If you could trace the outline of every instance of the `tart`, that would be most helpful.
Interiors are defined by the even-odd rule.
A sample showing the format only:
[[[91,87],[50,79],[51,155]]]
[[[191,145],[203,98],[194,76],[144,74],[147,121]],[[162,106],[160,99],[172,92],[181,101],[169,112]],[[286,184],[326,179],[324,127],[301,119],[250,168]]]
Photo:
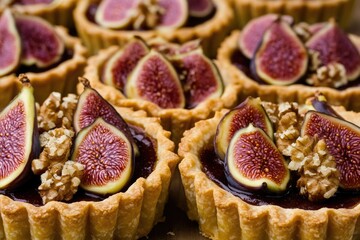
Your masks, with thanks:
[[[356,170],[344,172],[345,167],[332,154],[331,140],[318,139],[314,136],[302,135],[297,138],[282,138],[281,134],[291,136],[291,128],[286,128],[279,132],[281,121],[295,123],[290,119],[301,120],[292,116],[300,109],[300,105],[289,103],[276,104],[268,102],[264,105],[267,113],[264,118],[269,117],[274,124],[276,147],[274,147],[267,130],[258,124],[263,121],[256,117],[262,108],[254,107],[261,101],[258,99],[249,99],[233,110],[217,112],[213,118],[197,122],[194,128],[186,132],[179,146],[179,154],[182,159],[179,165],[180,173],[186,196],[188,218],[198,222],[202,234],[212,239],[278,239],[350,239],[359,233],[357,223],[360,214],[359,203],[359,193],[355,190],[338,190],[346,187],[346,181],[357,175]],[[332,121],[339,121],[343,124],[353,127],[358,135],[359,127],[352,124],[359,124],[359,113],[345,111],[343,107],[336,107],[337,117],[321,96],[306,107],[305,126],[314,129],[308,120],[315,116]],[[224,161],[217,153],[216,141],[222,131],[228,129],[220,126],[221,122],[225,122],[231,117],[231,125],[235,127]],[[269,153],[261,161],[257,157],[247,158],[248,154],[261,155],[265,152]],[[285,164],[278,153],[290,155]],[[287,140],[286,148],[277,150],[275,149]],[[259,171],[263,172],[264,179],[254,176]],[[236,119],[235,115],[245,110],[246,115],[241,115]],[[238,167],[230,166],[234,157]],[[245,180],[238,177],[237,173],[243,173]],[[288,171],[285,167],[293,169],[289,178]],[[259,136],[265,137],[265,142],[260,141]],[[257,142],[261,146],[253,145],[249,142]],[[335,131],[335,124],[328,128]],[[356,146],[359,137],[353,139]],[[347,136],[346,130],[341,137]],[[260,161],[264,168],[257,165]],[[238,128],[241,124],[245,128]]]
[[[74,10],[76,4],[76,0],[43,0],[39,1],[25,0],[10,0],[8,4],[14,12],[21,14],[37,16],[47,20],[54,25],[60,25],[71,29],[74,27],[74,23],[72,15],[72,11]]]
[[[308,0],[304,1],[300,0],[294,0],[290,1],[286,0],[278,0],[274,1],[268,0],[232,0],[238,22],[240,27],[244,27],[250,20],[269,13],[275,13],[279,14],[290,15],[294,18],[296,22],[300,22],[304,21],[310,23],[326,21],[330,18],[336,18],[342,27],[346,27],[350,22],[351,14],[349,14],[354,7],[355,1],[353,0]]]
[[[302,103],[319,89],[329,99],[330,103],[336,105],[340,104],[349,109],[360,110],[360,106],[356,100],[359,93],[358,81],[359,83],[360,41],[358,36],[350,35],[349,39],[338,27],[333,21],[311,25],[304,23],[291,26],[293,20],[290,16],[281,17],[271,14],[254,20],[247,25],[242,32],[234,31],[223,43],[218,53],[218,59],[227,70],[233,81],[243,85],[242,97],[253,96],[259,96],[264,100],[276,102],[291,101]],[[332,46],[350,46],[352,54],[342,57],[338,56],[336,60],[324,64],[321,58],[329,53],[340,50],[328,49]],[[270,53],[273,45],[268,44],[272,41],[260,41],[267,36],[274,36],[273,32],[278,31],[282,32],[277,42],[281,42],[285,36],[289,41],[278,48],[277,52]],[[268,77],[269,70],[274,63],[269,64],[278,56],[283,56],[283,62],[275,68],[278,74],[288,74],[288,78],[284,81]],[[356,66],[356,76],[350,76],[351,70],[344,70],[341,62],[351,60]],[[316,42],[317,48],[322,50],[315,50],[311,44]],[[349,52],[346,47],[339,51],[340,53]],[[335,42],[341,39],[346,39],[346,43]],[[330,74],[330,69],[334,70],[335,75]],[[255,29],[262,29],[257,34]],[[248,41],[243,40],[245,35]],[[289,52],[284,45],[290,48]],[[291,53],[296,55],[287,56]],[[290,72],[295,69],[295,73]],[[324,80],[329,82],[320,82]],[[264,71],[261,69],[269,69]]]
[[[16,75],[26,72],[32,80],[32,84],[37,88],[35,95],[37,101],[43,102],[52,91],[58,91],[62,93],[74,92],[77,81],[76,77],[81,74],[86,63],[86,57],[87,52],[78,38],[72,37],[68,34],[66,29],[60,26],[54,27],[45,21],[37,17],[14,14],[7,10],[5,10],[1,18],[3,35],[5,40],[0,47],[4,47],[8,51],[2,51],[1,59],[3,63],[0,75],[1,88],[2,92],[0,108],[3,108],[15,95],[19,91],[19,86]],[[45,46],[36,38],[41,35],[41,39],[48,38],[47,45],[48,53],[42,50]],[[27,29],[31,29],[39,33],[31,37],[27,36]],[[43,47],[38,47],[40,42]]]
[[[157,119],[147,117],[144,111],[134,111],[124,108],[113,108],[95,91],[88,85],[81,96],[70,94],[63,98],[59,93],[52,93],[46,101],[38,109],[38,117],[36,122],[35,106],[31,86],[27,77],[22,74],[21,79],[23,87],[20,93],[1,114],[1,127],[15,114],[24,124],[17,122],[10,123],[10,128],[20,125],[16,130],[18,138],[11,138],[12,133],[6,132],[7,140],[18,146],[24,135],[26,139],[21,147],[26,150],[22,153],[13,153],[6,155],[9,161],[13,160],[14,165],[7,168],[12,174],[3,173],[1,181],[0,205],[2,234],[5,238],[18,239],[39,239],[52,238],[71,239],[76,238],[87,239],[91,238],[102,239],[122,238],[127,239],[135,239],[147,235],[155,224],[160,221],[167,198],[171,175],[179,159],[177,155],[173,153],[174,145],[169,139],[170,133],[163,130]],[[122,164],[133,169],[131,176],[127,175],[123,186],[115,190],[113,183],[117,183],[116,176],[125,176],[126,170]],[[18,162],[10,156],[26,157],[24,161]],[[90,116],[86,112],[89,107],[97,107],[98,111],[91,111]],[[88,121],[92,116],[100,116],[92,123]],[[17,112],[17,108],[25,109],[21,113]],[[123,174],[118,175],[120,167]],[[40,137],[36,132],[39,127]],[[74,131],[79,133],[74,138]],[[40,140],[41,149],[37,148]],[[25,164],[30,167],[20,168]],[[72,145],[74,153],[69,150]],[[22,170],[20,173],[13,168]],[[23,135],[23,130],[29,134]],[[103,146],[106,140],[108,146]],[[105,152],[111,150],[111,155]],[[75,118],[71,121],[73,113]],[[115,160],[113,156],[120,157]],[[130,161],[135,157],[135,162]],[[80,119],[76,118],[80,113]],[[84,122],[84,114],[87,114]]]
[[[214,0],[215,9],[208,16],[193,20],[190,18],[186,22],[188,10],[187,2],[183,0],[165,1],[158,1],[170,6],[166,6],[167,11],[162,11],[160,7],[160,12],[166,13],[171,11],[167,7],[173,8],[170,14],[178,14],[181,22],[175,26],[171,25],[161,26],[156,25],[151,28],[140,25],[139,29],[129,26],[135,24],[146,16],[141,12],[134,18],[132,14],[133,11],[138,12],[137,5],[134,7],[135,4],[147,4],[146,1],[135,1],[129,6],[128,13],[124,12],[125,18],[117,21],[121,23],[112,28],[99,25],[95,19],[100,5],[106,5],[101,2],[111,2],[108,4],[120,4],[112,1],[88,0],[79,2],[74,12],[75,22],[79,35],[91,54],[95,54],[101,49],[114,45],[122,46],[126,43],[135,35],[139,36],[147,40],[156,37],[160,36],[165,39],[174,42],[183,43],[190,40],[201,38],[205,53],[215,57],[216,50],[222,41],[232,28],[233,14],[227,1]],[[156,1],[147,1],[155,5],[154,9],[158,9]],[[116,7],[108,7],[104,14],[112,9],[116,9]],[[115,18],[116,14],[110,15]],[[120,5],[121,8],[126,5]],[[142,9],[151,9],[146,7]],[[113,29],[119,26],[119,29]],[[110,22],[108,25],[113,26]]]
[[[99,91],[104,98],[118,106],[127,107],[137,110],[143,109],[150,116],[159,117],[164,128],[172,133],[171,139],[177,144],[185,130],[191,128],[196,121],[210,117],[215,111],[225,106],[230,107],[237,99],[236,93],[240,90],[241,86],[232,84],[223,72],[219,72],[216,65],[209,59],[203,55],[198,41],[188,42],[183,45],[171,44],[158,38],[146,44],[141,38],[135,38],[124,47],[113,46],[100,52],[89,59],[84,75],[95,89]]]

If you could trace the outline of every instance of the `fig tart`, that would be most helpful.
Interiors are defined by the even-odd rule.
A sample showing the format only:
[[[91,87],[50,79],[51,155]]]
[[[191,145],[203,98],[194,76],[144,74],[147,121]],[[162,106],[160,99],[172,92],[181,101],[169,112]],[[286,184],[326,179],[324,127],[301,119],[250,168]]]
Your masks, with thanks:
[[[201,233],[212,239],[352,239],[359,236],[360,197],[359,154],[358,146],[360,142],[359,113],[347,111],[342,107],[333,107],[327,103],[323,95],[317,94],[302,105],[294,102],[273,103],[250,97],[233,109],[217,112],[213,118],[197,122],[194,128],[185,132],[179,147],[180,162],[179,169],[186,196],[188,218],[198,221]]]
[[[222,41],[225,37],[233,28],[234,17],[230,7],[228,1],[218,0],[205,1],[185,0],[138,0],[134,1],[124,0],[85,0],[79,2],[74,13],[75,23],[79,34],[91,54],[95,54],[101,49],[114,45],[124,46],[135,34],[147,40],[159,36],[169,41],[181,43],[199,38],[203,39],[202,44],[206,54],[212,56],[216,56],[216,51]],[[206,6],[196,6],[203,4]],[[195,13],[194,10],[200,10]]]
[[[210,117],[218,110],[224,107],[231,107],[237,101],[237,94],[240,90],[241,86],[230,83],[224,72],[220,72],[216,64],[203,54],[198,40],[191,41],[182,45],[169,43],[161,39],[154,39],[146,44],[140,37],[134,37],[123,47],[113,46],[100,52],[89,59],[84,76],[90,81],[92,86],[101,93],[104,98],[118,106],[127,107],[137,110],[144,110],[151,116],[160,118],[164,128],[172,133],[171,139],[177,144],[182,136],[184,130],[191,128],[196,121]]]
[[[31,15],[41,17],[49,22],[54,25],[60,25],[71,29],[74,27],[74,23],[72,13],[74,9],[77,2],[76,0],[4,0],[8,2],[6,6],[11,7],[12,11],[21,14]]]
[[[344,27],[348,26],[350,21],[352,9],[354,8],[355,0],[231,0],[235,11],[238,24],[242,28],[251,20],[266,14],[273,13],[286,15],[290,15],[294,18],[296,22],[303,22],[314,23],[326,21],[330,18],[334,18],[338,20],[340,25]]]
[[[259,96],[264,100],[276,102],[291,101],[302,103],[318,89],[329,99],[331,104],[344,106],[348,109],[360,111],[360,103],[356,100],[360,93],[360,37],[346,34],[333,20],[310,25],[306,23],[293,24],[293,17],[270,14],[253,20],[241,31],[234,31],[223,43],[218,53],[218,59],[236,82],[243,86],[243,98],[250,96]]]
[[[168,197],[168,192],[171,176],[180,158],[174,153],[174,144],[169,139],[170,133],[164,130],[156,118],[147,117],[145,111],[134,111],[124,108],[114,108],[91,87],[86,79],[80,78],[85,87],[83,93],[79,96],[72,94],[62,97],[60,93],[52,92],[42,105],[35,103],[32,87],[29,80],[25,75],[21,75],[22,90],[0,114],[0,125],[2,132],[0,140],[2,147],[0,151],[2,169],[0,183],[0,206],[1,218],[0,237],[6,239],[136,239],[147,235],[155,224],[162,219],[163,210]]]
[[[62,93],[75,92],[77,81],[76,77],[82,73],[86,63],[86,56],[87,52],[78,38],[72,37],[68,34],[66,29],[60,26],[53,26],[44,20],[38,17],[26,15],[14,14],[7,8],[0,16],[0,29],[1,33],[0,50],[0,88],[2,92],[0,99],[0,110],[15,96],[19,89],[20,84],[18,83],[16,75],[26,72],[32,80],[32,84],[37,90],[35,96],[37,101],[43,102],[52,91],[57,91]]]

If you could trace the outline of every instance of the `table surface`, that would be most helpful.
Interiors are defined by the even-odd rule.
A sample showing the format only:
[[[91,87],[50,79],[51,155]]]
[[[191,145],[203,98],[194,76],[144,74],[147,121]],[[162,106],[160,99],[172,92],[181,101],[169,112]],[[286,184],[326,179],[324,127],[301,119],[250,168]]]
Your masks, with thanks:
[[[207,239],[200,234],[198,228],[198,224],[189,220],[188,219],[185,212],[176,207],[171,198],[177,198],[172,195],[169,202],[166,207],[165,212],[165,217],[164,221],[157,224],[152,231],[148,236],[141,239],[172,240],[190,239],[195,240],[203,240]],[[349,28],[349,32],[360,35],[360,1],[356,1],[356,5],[354,9],[352,21]]]

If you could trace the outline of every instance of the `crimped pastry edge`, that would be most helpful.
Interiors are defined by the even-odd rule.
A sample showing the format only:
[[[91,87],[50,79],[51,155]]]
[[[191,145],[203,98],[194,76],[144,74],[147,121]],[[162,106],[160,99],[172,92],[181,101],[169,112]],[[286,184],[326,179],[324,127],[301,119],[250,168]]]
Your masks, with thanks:
[[[54,201],[39,207],[26,203],[14,201],[4,195],[0,195],[0,239],[7,239],[105,239],[136,239],[147,235],[155,224],[161,220],[164,207],[168,197],[168,190],[171,177],[179,158],[174,152],[174,144],[169,139],[170,133],[163,129],[156,118],[147,117],[144,111],[134,111],[124,108],[116,108],[127,122],[136,126],[143,128],[145,132],[157,141],[156,149],[158,160],[154,170],[146,179],[140,178],[128,188],[126,192],[117,193],[100,202],[86,201],[67,203]]]
[[[198,222],[201,233],[206,236],[212,239],[257,239],[261,240],[266,239],[349,239],[360,233],[360,227],[358,223],[360,212],[360,204],[350,209],[342,209],[322,208],[318,210],[287,209],[272,205],[257,206],[251,205],[221,188],[209,179],[201,169],[201,164],[199,158],[199,152],[206,144],[212,144],[218,122],[227,111],[225,110],[217,112],[213,118],[197,122],[194,128],[185,132],[178,151],[181,161],[179,165],[179,169],[182,181],[185,191],[186,200],[188,209],[187,214],[190,219]],[[342,116],[347,117],[346,113]],[[355,114],[358,118],[359,114]]]
[[[225,88],[224,92],[220,98],[210,99],[205,101],[192,109],[162,109],[155,104],[148,101],[135,99],[128,99],[118,90],[101,82],[102,67],[107,60],[120,48],[116,46],[113,46],[106,49],[102,50],[96,55],[89,58],[87,67],[85,69],[84,77],[88,79],[93,87],[106,99],[115,105],[130,108],[134,110],[145,110],[149,116],[159,117],[164,128],[172,133],[171,138],[174,142],[176,146],[179,143],[183,133],[186,129],[190,129],[197,121],[208,118],[213,116],[214,112],[224,107],[232,107],[237,100],[237,94],[240,90],[241,86],[231,82],[229,77],[226,72],[222,71],[222,66],[219,66],[225,84]],[[83,87],[80,83],[78,86],[78,92],[81,92]]]
[[[360,111],[360,103],[357,98],[360,94],[360,87],[353,87],[342,90],[338,90],[326,87],[312,87],[299,84],[295,84],[288,86],[264,85],[259,84],[247,76],[231,63],[231,56],[238,48],[238,39],[241,32],[236,29],[222,44],[218,52],[217,59],[228,72],[229,75],[233,82],[241,85],[243,91],[239,94],[239,98],[243,99],[249,96],[259,97],[263,100],[277,103],[286,101],[304,103],[307,98],[311,96],[317,91],[322,92],[326,97],[329,103],[333,105],[340,105],[350,110]],[[358,47],[360,50],[360,38],[351,34],[351,39]]]
[[[299,22],[303,21],[311,23],[326,21],[332,18],[336,19],[342,27],[346,27],[349,25],[351,17],[351,12],[355,4],[355,0],[316,0],[310,1],[294,0],[290,1],[286,0],[271,1],[261,0],[231,0],[234,8],[238,26],[241,28],[245,26],[247,22],[262,15],[269,13],[276,13],[293,16],[295,21]]]
[[[204,51],[207,55],[214,56],[216,55],[216,51],[220,44],[226,36],[234,27],[234,15],[229,5],[228,1],[220,0],[213,0],[218,9],[214,17],[202,24],[192,27],[185,27],[173,30],[167,29],[163,31],[159,30],[140,31],[113,30],[104,28],[96,24],[89,21],[86,16],[86,12],[90,4],[94,2],[98,2],[101,0],[85,0],[79,2],[74,13],[75,22],[79,35],[91,54],[95,54],[101,49],[114,45],[124,46],[130,38],[136,35],[148,40],[155,37],[161,37],[169,41],[183,43],[187,41],[200,38],[202,40],[202,44]]]

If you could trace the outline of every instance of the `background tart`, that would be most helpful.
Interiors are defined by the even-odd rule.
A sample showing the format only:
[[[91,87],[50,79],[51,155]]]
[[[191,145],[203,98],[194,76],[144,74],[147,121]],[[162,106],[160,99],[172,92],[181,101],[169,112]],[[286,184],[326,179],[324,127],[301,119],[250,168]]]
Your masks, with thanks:
[[[94,54],[101,49],[115,44],[121,46],[122,46],[131,38],[135,35],[137,35],[147,40],[154,37],[160,36],[169,41],[183,43],[190,40],[201,38],[203,47],[205,53],[212,56],[216,56],[216,50],[221,42],[233,27],[234,17],[230,7],[228,1],[214,0],[216,11],[215,15],[209,20],[193,27],[184,27],[172,30],[170,28],[163,31],[159,30],[146,30],[142,31],[122,30],[113,30],[102,27],[95,23],[89,20],[87,15],[90,7],[95,4],[95,5],[99,4],[100,0],[85,0],[79,2],[74,13],[76,27],[79,35],[91,54]]]
[[[314,94],[314,92],[320,90],[327,98],[329,102],[334,105],[341,105],[349,109],[358,111],[360,108],[360,103],[356,100],[360,91],[360,87],[349,87],[343,90],[339,90],[327,87],[313,87],[300,84],[296,84],[284,86],[261,84],[248,76],[232,63],[232,58],[235,52],[238,51],[238,40],[241,33],[240,31],[236,30],[223,42],[218,52],[218,56],[217,58],[226,69],[226,70],[233,81],[241,85],[243,90],[240,94],[242,98],[246,98],[248,96],[257,96],[266,101],[277,102],[287,102],[285,101],[304,103],[306,99]],[[350,38],[360,51],[360,38],[351,34]]]
[[[100,51],[99,54],[89,58],[87,68],[86,66],[84,76],[89,80],[93,88],[94,88],[107,100],[117,106],[126,107],[136,110],[142,109],[147,112],[150,116],[159,117],[164,128],[172,133],[171,138],[177,145],[180,140],[184,131],[190,128],[198,121],[212,116],[215,111],[225,107],[230,107],[235,103],[237,98],[236,94],[242,86],[236,85],[229,81],[230,78],[222,72],[225,86],[224,91],[220,97],[209,99],[204,101],[195,107],[190,109],[176,108],[171,108],[167,109],[161,108],[156,104],[146,100],[126,98],[123,93],[114,87],[104,84],[101,79],[104,65],[109,58],[116,52],[119,50],[119,47],[114,46],[107,49]],[[78,91],[81,91],[81,86],[79,85]],[[220,71],[223,69],[219,66]]]
[[[141,111],[134,112],[124,108],[115,109],[122,115],[127,123],[143,130],[147,136],[154,140],[156,153],[156,165],[148,177],[138,179],[128,187],[126,191],[113,194],[101,201],[74,201],[70,203],[52,201],[40,206],[14,200],[4,195],[0,195],[1,229],[1,234],[4,238],[15,239],[43,239],[48,238],[75,239],[86,239],[90,238],[105,239],[119,238],[124,239],[134,239],[147,235],[155,224],[161,220],[165,203],[166,203],[171,176],[179,159],[177,155],[173,153],[174,145],[169,139],[170,133],[163,130],[157,119],[146,117],[145,112]]]
[[[265,14],[274,13],[293,16],[296,22],[304,21],[310,23],[326,21],[331,18],[335,18],[343,28],[344,27],[348,26],[351,18],[351,14],[349,14],[352,10],[355,4],[355,0],[304,0],[277,0],[273,1],[269,0],[231,0],[233,4],[238,25],[242,28],[251,20]]]
[[[76,0],[53,0],[53,2],[48,4],[34,4],[24,5],[13,3],[13,5],[10,4],[13,11],[21,14],[32,15],[40,17],[45,19],[51,23],[55,25],[61,25],[71,29],[74,27],[74,23],[72,13],[74,9],[77,2]]]
[[[299,239],[340,239],[351,238],[359,232],[357,224],[360,214],[360,208],[358,204],[350,208],[321,208],[313,210],[306,210],[295,207],[291,208],[286,208],[270,204],[261,205],[255,205],[247,203],[221,187],[209,178],[202,168],[202,164],[200,161],[200,154],[202,149],[212,146],[217,126],[221,119],[227,111],[225,110],[221,112],[217,112],[213,118],[196,123],[194,128],[186,132],[179,146],[179,154],[182,160],[179,165],[182,182],[184,187],[187,205],[188,209],[187,214],[190,219],[198,222],[202,234],[212,239],[229,239],[233,238],[256,239],[273,239],[277,238],[290,239],[296,238]],[[358,124],[358,113],[341,111],[337,109],[338,113],[348,120]]]

